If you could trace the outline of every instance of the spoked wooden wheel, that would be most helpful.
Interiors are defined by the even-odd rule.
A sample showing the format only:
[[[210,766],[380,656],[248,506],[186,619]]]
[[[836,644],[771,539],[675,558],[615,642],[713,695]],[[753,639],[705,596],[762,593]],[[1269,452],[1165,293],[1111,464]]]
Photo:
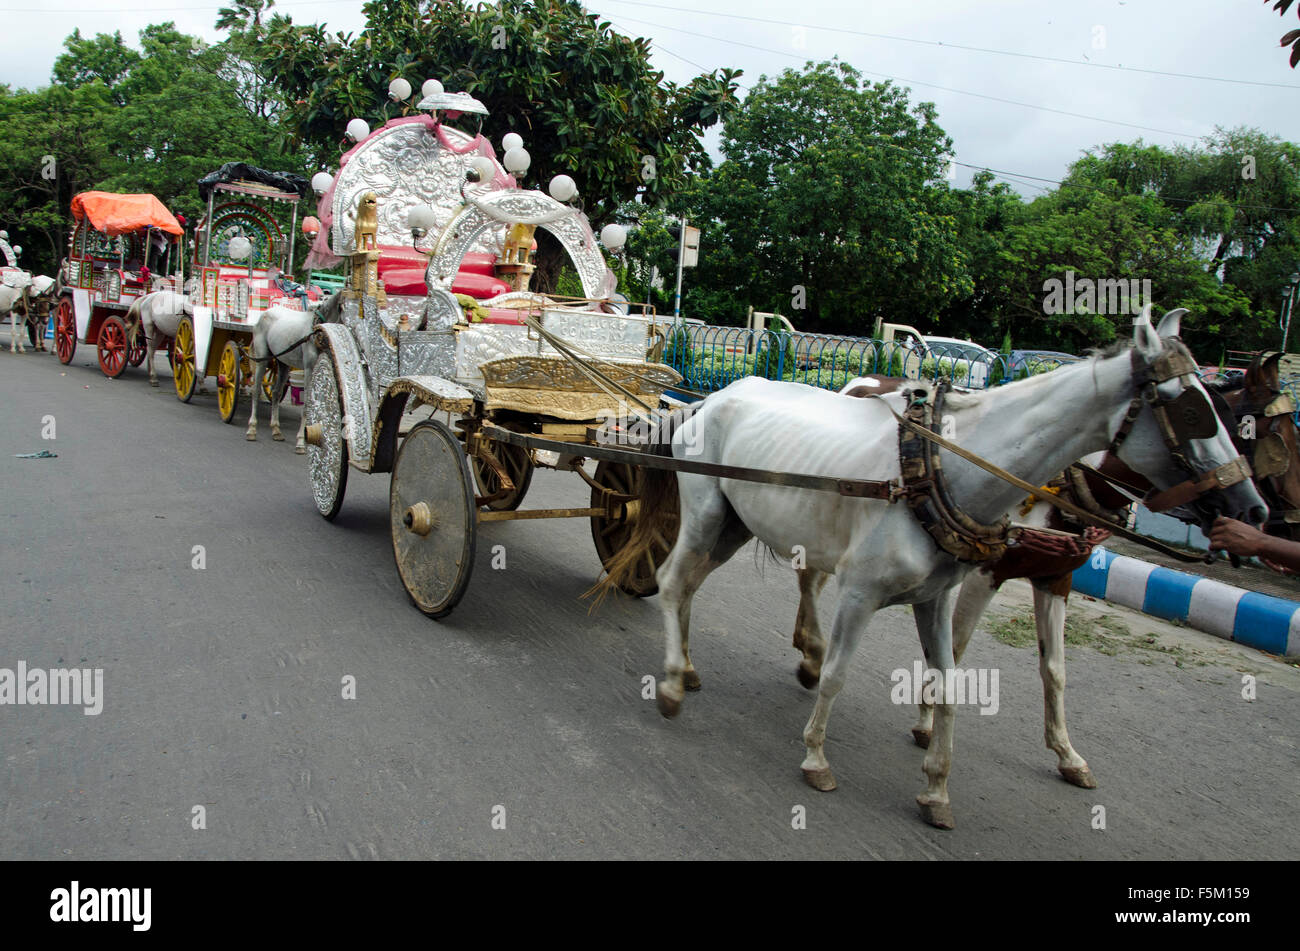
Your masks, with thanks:
[[[390,480],[390,520],[395,562],[404,586],[414,605],[434,620],[448,615],[463,596],[473,570],[477,523],[474,492],[470,471],[459,440],[447,427],[434,419],[418,422],[402,442]]]
[[[146,359],[148,352],[148,341],[143,332],[138,329],[133,335],[129,335],[128,364],[132,367],[139,367]]]
[[[236,341],[228,340],[223,349],[218,368],[217,385],[218,406],[222,422],[231,423],[239,406],[241,371],[241,352]]]
[[[121,319],[115,316],[105,318],[98,335],[96,345],[99,365],[103,373],[110,378],[118,378],[124,371],[127,364],[129,346],[125,325]]]
[[[71,298],[63,297],[59,302],[56,313],[55,336],[55,345],[58,358],[65,365],[70,363],[74,356],[77,344],[74,307]]]
[[[172,350],[172,364],[175,387],[179,400],[189,403],[197,388],[198,376],[196,365],[196,350],[194,326],[190,317],[182,317],[178,326]]]
[[[321,515],[331,521],[340,510],[346,489],[349,453],[342,401],[332,355],[323,352],[313,368],[304,409],[308,462],[314,500]]]
[[[620,495],[633,497],[621,506],[620,517],[591,516],[591,527],[594,544],[603,565],[607,566],[615,554],[619,552],[628,541],[640,512],[639,496],[643,470],[624,463],[600,461],[595,471],[594,479],[599,485],[610,489]],[[676,539],[677,525],[675,521],[637,564],[635,573],[620,587],[625,593],[638,597],[655,595],[658,591],[655,573],[664,562]],[[591,506],[598,507],[604,504],[604,496],[600,489],[592,487]]]
[[[263,395],[269,404],[274,404],[275,400],[276,387],[278,383],[280,363],[272,358],[265,366],[260,383]]]
[[[494,441],[492,449],[505,468],[514,486],[509,493],[486,503],[487,508],[497,511],[511,511],[517,509],[527,492],[534,470],[534,466],[528,449]],[[489,496],[499,492],[501,485],[500,476],[491,466],[476,456],[469,461],[480,496]],[[511,424],[501,424],[506,428],[516,431],[523,431],[521,427]]]

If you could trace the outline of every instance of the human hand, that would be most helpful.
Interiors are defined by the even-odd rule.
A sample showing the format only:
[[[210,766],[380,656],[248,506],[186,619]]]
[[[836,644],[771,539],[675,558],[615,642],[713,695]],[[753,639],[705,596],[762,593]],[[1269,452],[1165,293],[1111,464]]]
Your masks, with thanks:
[[[1260,554],[1263,542],[1267,539],[1266,535],[1244,522],[1219,516],[1213,524],[1209,538],[1211,550],[1225,550],[1232,554],[1249,557]]]

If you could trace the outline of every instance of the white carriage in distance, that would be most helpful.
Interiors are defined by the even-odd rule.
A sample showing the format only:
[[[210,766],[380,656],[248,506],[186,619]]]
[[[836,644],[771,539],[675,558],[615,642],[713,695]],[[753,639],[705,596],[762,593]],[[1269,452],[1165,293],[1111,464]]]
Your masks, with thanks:
[[[487,113],[483,106],[466,94],[437,93],[419,104],[433,114],[392,120],[350,151],[321,202],[323,232],[315,260],[343,257],[350,264],[340,323],[318,326],[319,360],[310,374],[305,411],[311,484],[319,513],[332,520],[342,505],[349,466],[365,472],[391,472],[390,509],[395,559],[403,584],[418,608],[432,617],[443,617],[457,604],[470,578],[478,522],[517,518],[588,517],[602,562],[616,553],[636,516],[636,468],[623,462],[603,461],[588,473],[584,460],[600,457],[600,424],[657,408],[663,388],[681,381],[675,370],[646,359],[665,335],[650,307],[630,307],[621,297],[587,219],[577,207],[520,185],[496,160],[487,141],[444,124],[446,115]],[[590,506],[574,509],[517,511],[535,466],[572,469],[591,485]],[[582,299],[548,297],[529,291],[537,228],[546,231],[565,249],[583,286]],[[450,413],[455,430],[430,417],[403,431],[403,417],[420,407]],[[648,564],[629,591],[654,593],[653,564]]]

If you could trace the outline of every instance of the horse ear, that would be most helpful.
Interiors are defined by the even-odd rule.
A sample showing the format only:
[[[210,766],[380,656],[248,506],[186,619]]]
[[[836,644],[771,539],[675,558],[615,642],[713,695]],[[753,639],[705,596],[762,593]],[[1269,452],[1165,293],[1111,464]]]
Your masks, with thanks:
[[[1185,308],[1179,308],[1166,313],[1162,318],[1156,330],[1159,337],[1179,337],[1181,318],[1189,311]]]
[[[1278,352],[1263,352],[1254,359],[1246,372],[1244,382],[1247,388],[1253,392],[1257,391],[1260,398],[1277,390],[1279,385],[1279,365],[1282,354]]]
[[[1163,347],[1159,334],[1151,323],[1151,305],[1148,301],[1144,306],[1140,316],[1134,319],[1134,347],[1149,361],[1154,360],[1159,354]]]

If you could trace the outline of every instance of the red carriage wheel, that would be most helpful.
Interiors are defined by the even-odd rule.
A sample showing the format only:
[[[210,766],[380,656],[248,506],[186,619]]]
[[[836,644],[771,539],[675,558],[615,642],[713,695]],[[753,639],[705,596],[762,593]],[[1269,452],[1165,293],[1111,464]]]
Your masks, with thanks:
[[[142,331],[138,330],[131,336],[128,351],[128,364],[132,367],[139,367],[145,360],[148,354],[148,343],[147,339]]]
[[[74,306],[70,297],[61,297],[56,313],[56,325],[55,340],[58,359],[65,365],[70,363],[75,353],[77,343]]]
[[[118,316],[110,316],[104,320],[97,338],[97,349],[99,365],[103,373],[110,378],[119,377],[126,368],[129,348],[128,337],[125,325]]]

